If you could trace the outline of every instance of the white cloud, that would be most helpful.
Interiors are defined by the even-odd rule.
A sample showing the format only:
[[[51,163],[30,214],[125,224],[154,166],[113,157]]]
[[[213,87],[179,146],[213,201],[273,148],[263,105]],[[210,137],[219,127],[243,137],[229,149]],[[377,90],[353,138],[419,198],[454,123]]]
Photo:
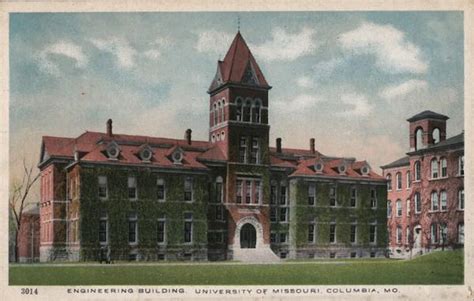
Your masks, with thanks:
[[[291,99],[280,99],[273,102],[275,106],[276,111],[286,112],[291,111],[300,111],[312,107],[318,103],[325,101],[320,95],[306,94],[302,93]]]
[[[316,49],[317,45],[314,36],[316,31],[307,27],[303,27],[299,33],[290,33],[281,28],[277,27],[272,32],[272,38],[260,45],[252,45],[251,48],[253,53],[259,58],[268,61],[292,61],[302,56],[308,55]]]
[[[59,41],[46,47],[39,53],[38,58],[38,62],[40,70],[44,72],[52,75],[59,76],[60,72],[58,65],[52,60],[51,55],[60,55],[71,59],[75,61],[75,68],[84,68],[88,63],[88,57],[84,53],[81,46],[79,46],[72,42],[66,41]]]
[[[159,50],[155,49],[150,49],[144,52],[143,51],[143,55],[147,58],[151,60],[155,60],[155,61],[159,60],[161,56],[161,52]]]
[[[233,35],[228,33],[214,30],[207,31],[203,31],[198,34],[198,38],[197,42],[194,47],[199,52],[209,52],[221,55],[225,55],[233,39]]]
[[[388,86],[382,90],[379,94],[381,97],[389,100],[402,97],[412,92],[417,91],[426,90],[428,86],[427,82],[423,80],[411,79],[401,84]]]
[[[296,79],[296,83],[299,87],[304,88],[308,88],[312,87],[313,83],[312,79],[310,77],[306,76],[302,76]]]
[[[128,41],[124,39],[114,38],[108,39],[90,39],[90,42],[98,49],[102,51],[107,52],[115,56],[118,66],[125,69],[129,69],[135,66],[136,63],[135,60],[137,52],[133,47],[131,47]]]
[[[344,111],[336,113],[339,115],[344,116],[355,116],[364,117],[369,115],[373,108],[373,107],[369,102],[365,95],[354,93],[346,93],[341,96],[341,100],[346,106]]]
[[[346,59],[340,58],[333,58],[328,60],[317,63],[313,68],[315,78],[325,78],[331,75],[334,71],[337,68],[344,64],[345,60]]]
[[[420,49],[415,45],[406,39],[404,32],[401,31],[390,25],[382,25],[366,22],[354,30],[341,34],[339,38],[342,47],[346,50],[354,54],[371,54],[376,56],[376,66],[383,71],[390,73],[426,73],[429,65],[424,60]]]

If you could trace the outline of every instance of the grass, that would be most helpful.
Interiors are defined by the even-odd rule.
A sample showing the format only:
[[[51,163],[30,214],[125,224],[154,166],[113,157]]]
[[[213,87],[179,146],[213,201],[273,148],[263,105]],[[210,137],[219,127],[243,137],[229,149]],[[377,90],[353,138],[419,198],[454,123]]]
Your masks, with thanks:
[[[194,264],[159,264],[93,265],[81,264],[73,266],[48,264],[18,265],[10,265],[9,281],[10,285],[258,285],[324,285],[347,284],[357,285],[372,284],[463,284],[463,250],[437,252],[422,256],[412,260],[366,260],[322,261],[295,261],[278,264],[264,265],[204,263]]]

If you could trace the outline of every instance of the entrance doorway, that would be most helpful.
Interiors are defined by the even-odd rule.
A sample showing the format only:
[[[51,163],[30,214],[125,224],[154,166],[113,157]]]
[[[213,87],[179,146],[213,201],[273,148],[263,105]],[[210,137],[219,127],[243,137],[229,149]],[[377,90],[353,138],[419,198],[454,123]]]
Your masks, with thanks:
[[[243,225],[240,232],[240,247],[243,248],[255,248],[256,246],[256,230],[254,226],[248,223],[244,225]]]

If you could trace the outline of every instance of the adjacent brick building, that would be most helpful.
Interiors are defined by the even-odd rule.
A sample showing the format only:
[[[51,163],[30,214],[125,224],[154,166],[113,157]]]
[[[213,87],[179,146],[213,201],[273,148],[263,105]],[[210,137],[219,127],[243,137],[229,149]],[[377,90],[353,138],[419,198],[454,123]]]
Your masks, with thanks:
[[[267,94],[271,88],[241,35],[237,33],[223,61],[218,62],[216,74],[209,88],[209,139],[205,141],[193,141],[191,129],[186,131],[184,140],[119,134],[113,132],[111,119],[107,123],[106,133],[86,132],[75,138],[43,137],[41,149],[41,260],[95,260],[102,249],[107,249],[113,259],[150,260],[228,260],[276,261],[280,258],[348,257],[383,256],[386,248],[386,180],[371,170],[368,162],[323,155],[315,149],[315,140],[311,139],[308,149],[283,148],[281,139],[277,139],[275,147],[270,147],[268,115],[271,105]]]
[[[464,243],[464,133],[446,139],[446,122],[449,117],[430,111],[424,111],[408,119],[409,127],[410,150],[406,156],[382,167],[384,176],[388,179],[388,201],[387,205],[389,237],[389,246],[393,257],[407,257],[438,249],[462,247]]]
[[[32,262],[39,261],[40,231],[40,227],[39,208],[35,206],[33,208],[26,210],[22,213],[20,231],[18,234],[18,258],[19,262]]]

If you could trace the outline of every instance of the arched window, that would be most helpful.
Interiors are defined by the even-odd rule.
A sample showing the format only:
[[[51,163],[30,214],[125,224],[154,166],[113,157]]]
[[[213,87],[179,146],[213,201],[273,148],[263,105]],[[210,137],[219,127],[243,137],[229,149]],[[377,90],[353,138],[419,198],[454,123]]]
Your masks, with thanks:
[[[431,161],[431,178],[434,179],[438,178],[439,175],[438,162],[436,158],[433,158]]]
[[[218,121],[218,114],[217,103],[214,103],[213,108],[214,125],[217,125]]]
[[[423,146],[423,140],[422,142],[423,136],[423,130],[420,128],[418,128],[415,133],[415,150],[418,150],[422,148]]]
[[[401,244],[402,242],[402,228],[401,226],[397,226],[396,232],[397,244]]]
[[[442,211],[446,211],[447,209],[447,192],[444,190],[443,189],[440,193],[440,207]]]
[[[218,103],[217,107],[218,111],[217,113],[218,119],[218,123],[221,123],[222,121],[222,113],[221,115],[222,109],[222,104],[219,100]]]
[[[400,199],[399,198],[396,202],[396,215],[397,217],[401,217],[402,215],[402,204]]]
[[[406,174],[406,189],[409,189],[411,186],[411,175],[410,171],[407,171]]]
[[[221,122],[224,122],[225,120],[225,100],[223,99],[222,101],[220,114],[221,116]]]
[[[387,190],[390,191],[392,190],[392,181],[391,174],[389,174],[386,176],[387,182]]]
[[[415,181],[420,181],[421,179],[421,165],[420,161],[416,161],[414,165],[415,169]]]
[[[441,177],[447,177],[447,159],[445,158],[441,158],[440,162],[441,168]]]
[[[402,175],[399,171],[396,175],[396,186],[397,190],[401,190],[402,188]]]
[[[419,192],[416,192],[414,195],[415,209],[415,213],[420,213],[422,208],[421,203],[421,197]]]
[[[222,177],[218,176],[216,179],[216,192],[215,196],[216,196],[215,202],[218,203],[222,203],[223,201],[223,181]]]
[[[236,103],[236,120],[238,121],[242,121],[242,113],[243,107],[242,100],[239,98],[237,98]]]
[[[432,132],[433,145],[434,144],[436,144],[440,142],[440,130],[437,128],[435,128]]]
[[[460,190],[459,188],[458,195],[458,209],[460,210],[464,210],[464,190],[462,187]]]
[[[410,199],[407,199],[406,202],[406,216],[409,217],[411,212],[411,203]]]
[[[252,121],[251,120],[251,110],[252,104],[250,99],[247,99],[245,102],[243,109],[243,121],[248,122]]]
[[[431,210],[433,211],[437,211],[439,210],[439,206],[438,193],[435,191],[434,190],[431,194]]]
[[[390,219],[391,215],[391,208],[392,210],[391,206],[391,202],[389,199],[387,202],[387,217],[389,217]]]
[[[253,122],[257,123],[261,123],[261,103],[259,99],[256,99],[253,109]]]

